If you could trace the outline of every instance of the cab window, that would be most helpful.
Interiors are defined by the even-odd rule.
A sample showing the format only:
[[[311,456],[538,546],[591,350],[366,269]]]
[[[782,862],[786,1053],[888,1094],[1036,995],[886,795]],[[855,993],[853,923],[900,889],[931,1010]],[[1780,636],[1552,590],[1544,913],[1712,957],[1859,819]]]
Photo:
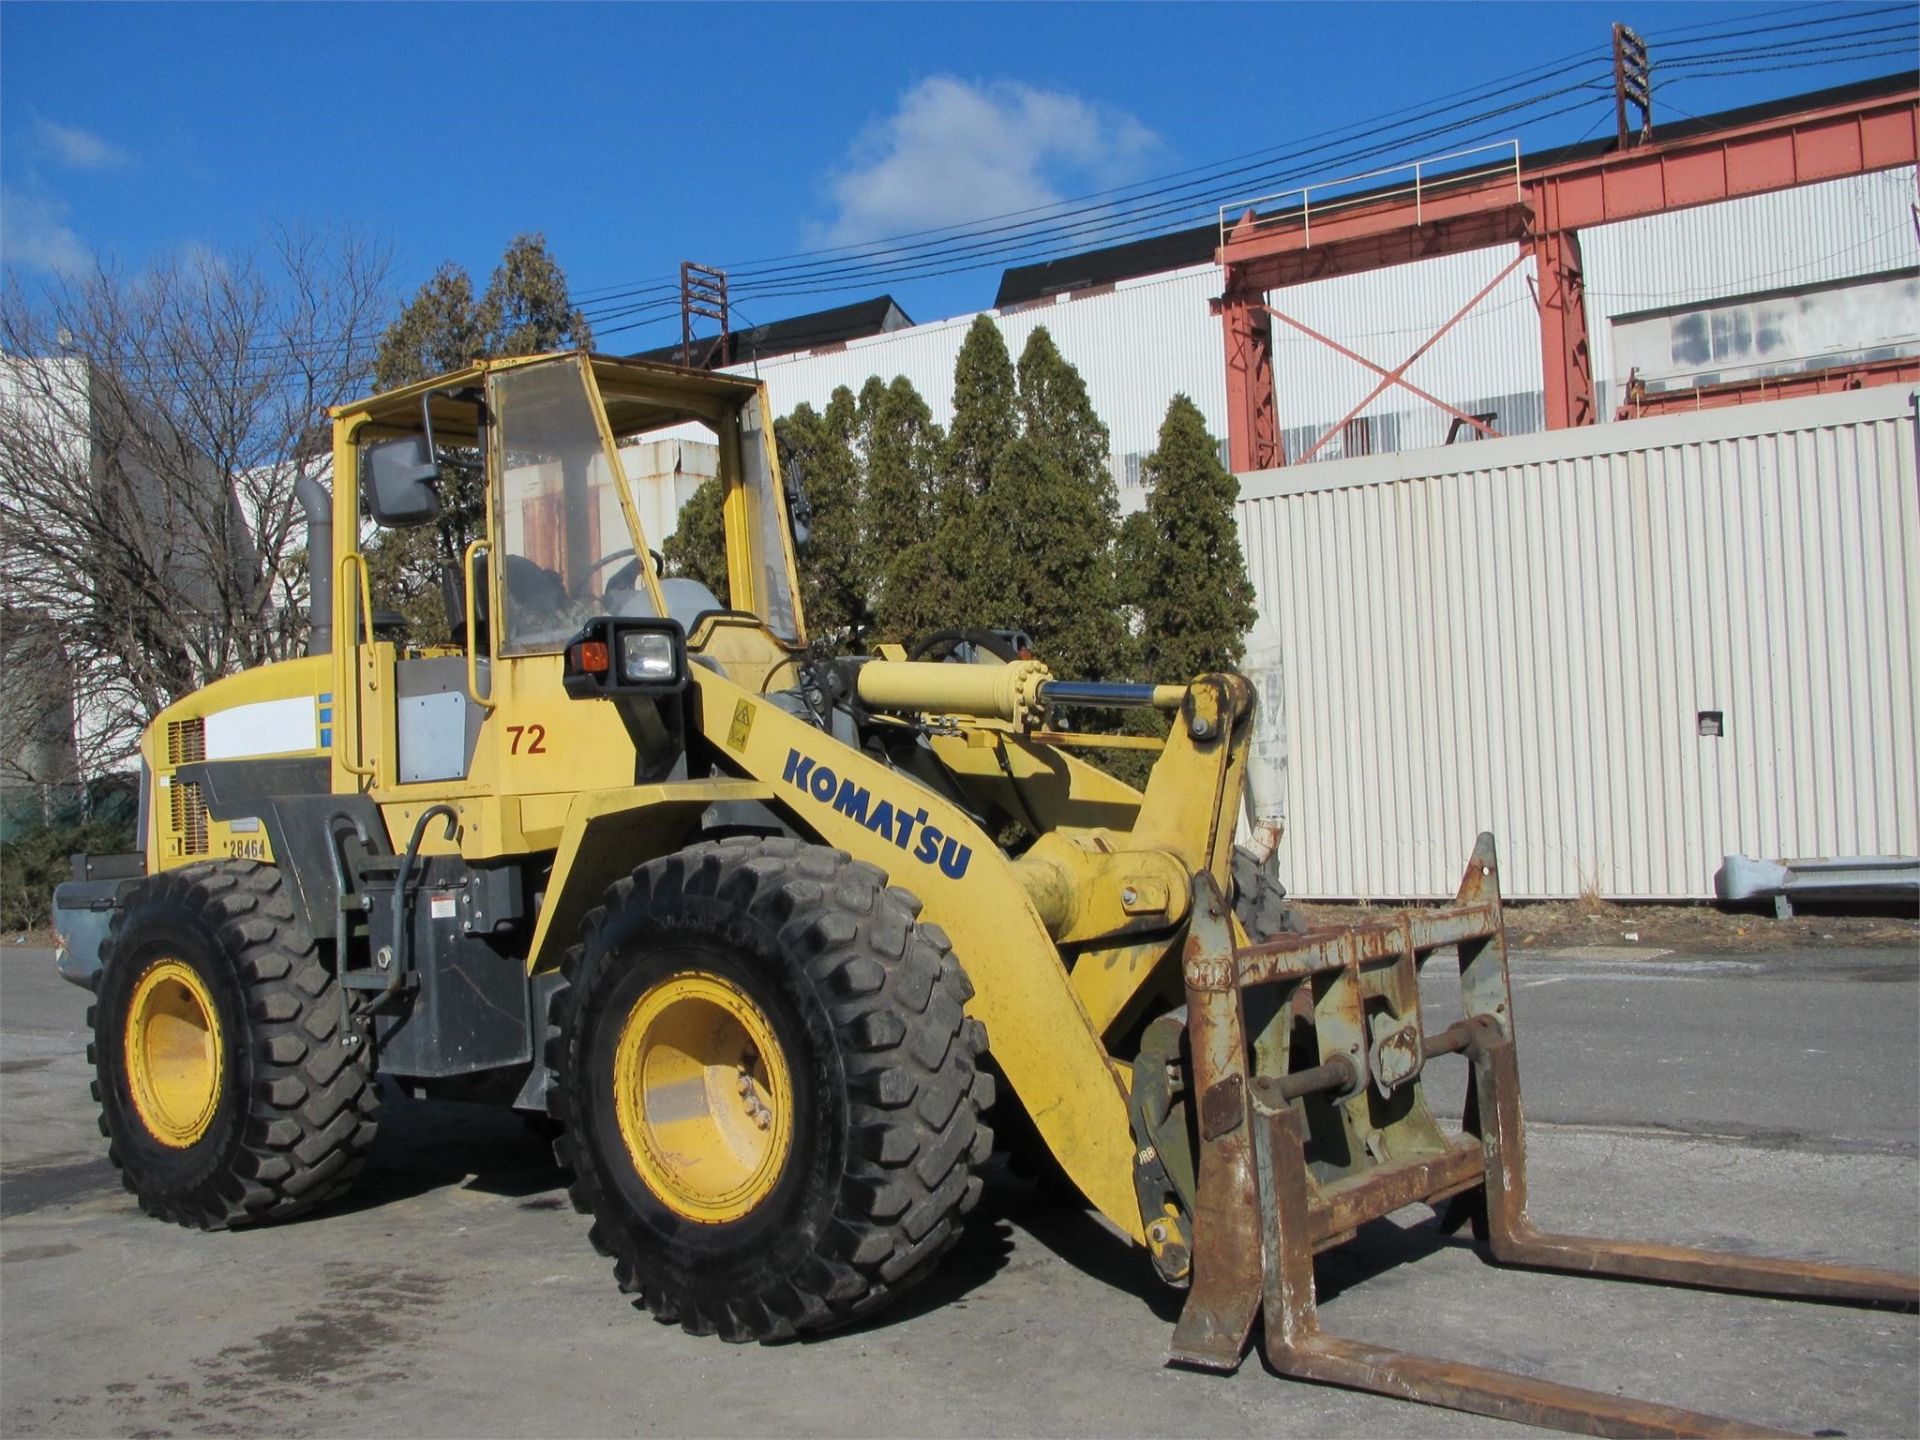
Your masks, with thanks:
[[[643,563],[636,553],[621,499],[626,476],[609,463],[582,366],[569,359],[503,371],[491,377],[499,461],[495,528],[504,612],[499,653],[513,655],[559,651],[589,617],[599,614],[645,616],[655,614]]]

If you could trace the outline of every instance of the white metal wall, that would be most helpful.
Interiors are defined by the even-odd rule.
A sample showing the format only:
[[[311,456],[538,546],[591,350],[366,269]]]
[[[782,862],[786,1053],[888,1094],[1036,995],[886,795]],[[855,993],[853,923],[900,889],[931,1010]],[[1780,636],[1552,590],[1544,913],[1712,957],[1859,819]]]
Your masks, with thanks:
[[[1912,215],[1914,169],[1905,168],[1588,230],[1582,234],[1595,371],[1604,416],[1613,409],[1611,317],[1666,305],[1884,272],[1920,261]],[[1171,396],[1184,392],[1197,403],[1216,437],[1226,434],[1221,324],[1207,309],[1222,287],[1218,267],[1208,264],[1122,282],[1109,291],[1058,299],[995,317],[1016,357],[1034,326],[1044,324],[1086,380],[1096,409],[1110,429],[1123,507],[1138,508],[1145,494],[1129,490],[1126,457],[1151,451]],[[1514,248],[1504,246],[1291,287],[1270,296],[1274,305],[1391,370],[1509,261]],[[1530,258],[1407,373],[1416,384],[1469,411],[1494,410],[1505,434],[1527,433],[1542,425],[1540,339]],[[870,376],[908,376],[942,424],[950,419],[953,367],[972,314],[851,342],[839,351],[777,357],[735,369],[764,377],[780,414],[804,401],[820,408],[839,384],[857,392]],[[1295,454],[1367,394],[1377,376],[1300,333],[1275,323],[1275,362],[1280,423]],[[1441,443],[1449,419],[1396,387],[1366,408],[1377,428],[1376,450]],[[1341,455],[1338,439],[1322,455]]]
[[[1615,386],[1626,378],[1615,373],[1610,319],[1634,312],[1883,273],[1920,264],[1920,235],[1915,219],[1916,167],[1906,167],[1594,228],[1580,233],[1595,378],[1606,416],[1612,413]]]
[[[1187,393],[1218,431],[1225,411],[1222,331],[1208,312],[1208,300],[1220,292],[1219,271],[1210,264],[1117,283],[1113,289],[992,315],[1016,360],[1035,326],[1045,325],[1064,355],[1078,367],[1119,454],[1150,451],[1174,393]],[[849,342],[843,349],[826,353],[781,356],[733,368],[740,373],[756,373],[767,382],[775,408],[782,414],[804,401],[820,409],[838,385],[858,392],[870,376],[906,375],[927,401],[937,424],[951,421],[954,365],[974,315],[969,314]]]
[[[1265,622],[1276,630],[1284,659],[1291,748],[1282,878],[1300,896],[1385,897],[1448,895],[1478,830],[1499,836],[1505,893],[1518,896],[1708,897],[1722,855],[1920,854],[1920,783],[1915,762],[1920,689],[1920,506],[1910,388],[1876,389],[1243,475],[1240,530]],[[1702,738],[1697,719],[1707,709],[1724,712],[1725,738]]]

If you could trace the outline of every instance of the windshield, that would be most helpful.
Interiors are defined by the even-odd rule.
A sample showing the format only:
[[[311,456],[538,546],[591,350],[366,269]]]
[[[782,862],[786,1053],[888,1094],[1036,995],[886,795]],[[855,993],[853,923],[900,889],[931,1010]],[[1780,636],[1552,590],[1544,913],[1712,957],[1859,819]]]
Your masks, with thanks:
[[[609,459],[582,367],[573,357],[549,363],[497,372],[492,378],[493,412],[499,435],[500,475],[495,518],[505,616],[499,652],[508,655],[557,651],[595,614],[649,616],[656,613],[626,513],[625,475]]]

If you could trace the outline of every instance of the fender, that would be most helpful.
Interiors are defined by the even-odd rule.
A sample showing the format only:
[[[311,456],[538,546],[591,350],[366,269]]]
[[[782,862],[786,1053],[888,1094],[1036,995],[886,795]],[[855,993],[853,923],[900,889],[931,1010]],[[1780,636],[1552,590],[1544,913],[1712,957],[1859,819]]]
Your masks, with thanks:
[[[753,781],[709,779],[584,791],[572,798],[528,952],[528,971],[533,974],[557,970],[564,952],[578,934],[580,921],[613,882],[649,860],[681,847],[708,807],[721,802],[772,799],[772,787]]]
[[[1039,915],[1000,848],[957,806],[903,774],[844,744],[716,673],[696,666],[691,677],[700,694],[695,719],[715,755],[772,791],[781,805],[824,841],[878,867],[924,902],[923,920],[944,928],[976,989],[967,1013],[985,1024],[991,1053],[1059,1162],[1090,1202],[1132,1239],[1145,1239],[1133,1177],[1133,1148],[1123,1070],[1111,1060]]]

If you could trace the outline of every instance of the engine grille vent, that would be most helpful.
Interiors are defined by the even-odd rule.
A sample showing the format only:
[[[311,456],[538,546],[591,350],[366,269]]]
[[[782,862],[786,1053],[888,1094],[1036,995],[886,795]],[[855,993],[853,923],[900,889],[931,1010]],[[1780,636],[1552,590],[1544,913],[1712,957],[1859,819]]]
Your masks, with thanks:
[[[166,735],[167,764],[172,767],[205,759],[205,721],[197,717],[168,723]]]
[[[176,782],[170,786],[172,829],[181,836],[183,852],[187,854],[205,854],[208,850],[208,813],[198,784]]]

